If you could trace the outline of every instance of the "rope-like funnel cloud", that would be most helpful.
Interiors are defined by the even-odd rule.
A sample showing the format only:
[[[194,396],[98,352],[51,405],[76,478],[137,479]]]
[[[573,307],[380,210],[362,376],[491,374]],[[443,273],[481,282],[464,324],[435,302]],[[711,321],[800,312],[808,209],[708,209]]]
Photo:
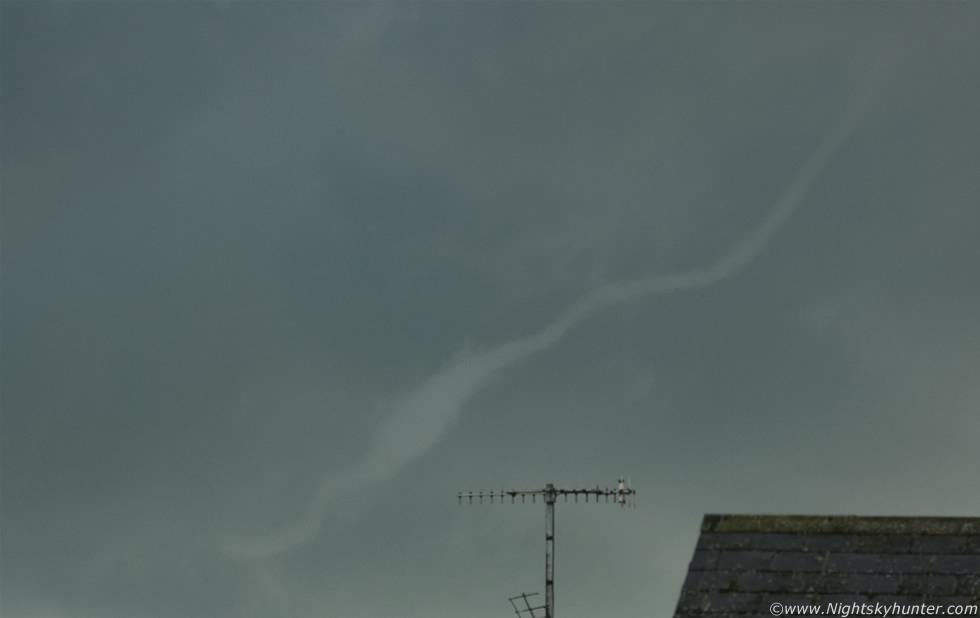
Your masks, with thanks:
[[[602,309],[638,298],[710,286],[736,275],[763,250],[786,221],[800,206],[808,192],[835,153],[863,118],[884,79],[885,71],[879,70],[871,84],[809,156],[762,223],[727,255],[715,264],[704,269],[664,276],[654,276],[604,286],[594,291],[536,333],[481,351],[462,353],[444,369],[396,400],[365,455],[352,469],[326,475],[319,484],[304,516],[297,522],[264,538],[232,543],[224,549],[237,557],[256,559],[273,556],[308,543],[319,534],[327,506],[334,497],[353,488],[379,484],[393,477],[406,465],[428,452],[446,433],[470,397],[482,389],[503,369],[555,345],[568,330]]]

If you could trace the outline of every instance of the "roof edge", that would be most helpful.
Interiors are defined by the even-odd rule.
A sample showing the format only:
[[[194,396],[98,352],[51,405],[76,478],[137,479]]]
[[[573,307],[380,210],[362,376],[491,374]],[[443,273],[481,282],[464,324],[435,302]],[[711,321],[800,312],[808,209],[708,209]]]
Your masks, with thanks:
[[[700,532],[729,533],[797,533],[820,534],[904,534],[927,535],[980,535],[980,517],[917,517],[895,516],[829,516],[795,515],[705,514]]]

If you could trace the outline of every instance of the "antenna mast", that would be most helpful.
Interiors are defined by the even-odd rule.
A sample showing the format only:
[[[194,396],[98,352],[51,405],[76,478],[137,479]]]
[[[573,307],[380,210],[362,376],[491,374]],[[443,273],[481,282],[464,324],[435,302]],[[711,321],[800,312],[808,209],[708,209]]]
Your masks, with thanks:
[[[558,489],[549,482],[544,489],[526,491],[474,492],[459,492],[458,497],[459,504],[463,504],[464,498],[471,505],[476,497],[481,505],[486,497],[492,505],[496,499],[503,503],[505,498],[509,496],[513,505],[519,496],[523,504],[530,495],[534,504],[538,495],[542,496],[546,507],[545,548],[546,552],[545,603],[543,607],[531,607],[527,597],[538,593],[524,594],[509,599],[519,617],[525,613],[531,618],[537,618],[536,610],[544,609],[544,618],[554,618],[554,574],[555,534],[554,511],[558,496],[562,496],[565,503],[571,495],[576,503],[581,495],[588,503],[590,496],[594,496],[597,504],[602,497],[608,503],[612,497],[615,503],[624,506],[628,504],[635,508],[635,492],[628,479],[620,478],[615,489],[602,489],[597,486],[595,489]],[[523,599],[525,608],[520,610],[515,603],[515,599]]]

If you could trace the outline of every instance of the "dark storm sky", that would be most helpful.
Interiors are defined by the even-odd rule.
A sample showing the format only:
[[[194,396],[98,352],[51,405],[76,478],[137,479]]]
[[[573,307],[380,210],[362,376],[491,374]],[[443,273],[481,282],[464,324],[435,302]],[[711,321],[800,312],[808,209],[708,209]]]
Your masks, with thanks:
[[[0,54],[2,486],[2,614],[6,618],[425,616],[502,616],[510,595],[543,590],[543,506],[456,506],[457,490],[609,485],[628,472],[638,488],[639,509],[558,504],[557,594],[561,616],[666,616],[672,611],[704,512],[976,515],[980,458],[980,6],[968,3],[162,3],[8,1],[2,7]]]

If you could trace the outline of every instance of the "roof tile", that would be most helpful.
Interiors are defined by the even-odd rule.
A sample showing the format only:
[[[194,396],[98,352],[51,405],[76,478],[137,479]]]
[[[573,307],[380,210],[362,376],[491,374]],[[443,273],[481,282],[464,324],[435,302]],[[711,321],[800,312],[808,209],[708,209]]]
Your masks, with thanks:
[[[969,545],[968,541],[969,537],[961,535],[951,535],[949,536],[924,536],[913,539],[911,551],[917,553],[937,554],[942,553],[968,553],[968,549]],[[980,551],[980,545],[977,550]]]
[[[783,605],[809,604],[813,604],[817,603],[818,597],[814,594],[797,594],[771,593],[762,595],[761,605],[762,611],[769,611],[770,606],[774,603],[779,603]]]
[[[879,556],[875,554],[835,553],[830,553],[827,558],[825,566],[828,572],[874,572],[879,562]]]
[[[736,550],[749,549],[751,544],[752,535],[748,534],[732,533],[703,533],[699,539],[697,549],[702,550]]]
[[[847,592],[851,591],[848,577],[842,574],[822,573],[794,572],[787,588],[787,592],[800,593],[834,593]]]
[[[785,573],[748,571],[737,576],[735,587],[737,590],[750,592],[754,591],[771,592],[785,591],[790,584],[792,573]]]
[[[850,574],[848,585],[849,589],[857,592],[894,594],[898,592],[900,581],[900,577],[896,575],[868,574]]]
[[[980,573],[980,555],[967,555],[941,555],[936,558],[934,567],[934,571],[938,573],[965,574]]]
[[[933,560],[933,556],[920,554],[884,555],[879,558],[878,571],[885,573],[924,573],[929,571]]]
[[[904,575],[899,586],[899,593],[914,595],[918,594],[933,595],[950,595],[956,592],[958,577],[951,575],[928,575],[913,574],[909,575]]]
[[[716,568],[721,552],[708,550],[699,550],[695,552],[689,566],[690,570],[712,570]]]
[[[808,547],[812,550],[840,551],[858,553],[906,553],[910,551],[912,542],[912,536],[899,534],[869,535],[841,534],[822,534],[818,535],[811,535],[808,540]]]
[[[737,551],[723,552],[716,567],[720,570],[756,570],[767,569],[774,556],[773,552],[749,551]]]
[[[830,603],[837,604],[868,603],[873,600],[873,596],[866,594],[842,593],[836,594],[822,594],[817,597],[817,601],[821,604],[826,604]]]
[[[684,583],[684,589],[695,591],[710,591],[727,590],[732,588],[732,581],[736,575],[731,573],[715,571],[695,571],[693,570],[688,573]]]
[[[750,541],[750,548],[757,550],[796,551],[804,551],[808,549],[807,544],[807,535],[798,533],[759,533],[751,535]]]
[[[973,573],[975,574],[957,575],[956,594],[980,597],[980,573]]]
[[[822,571],[827,554],[814,552],[778,552],[774,556],[770,564],[770,569],[777,571]]]
[[[708,612],[713,613],[718,613],[733,612],[737,613],[750,612],[757,612],[760,606],[760,595],[752,593],[714,593],[709,595],[709,601]]]

